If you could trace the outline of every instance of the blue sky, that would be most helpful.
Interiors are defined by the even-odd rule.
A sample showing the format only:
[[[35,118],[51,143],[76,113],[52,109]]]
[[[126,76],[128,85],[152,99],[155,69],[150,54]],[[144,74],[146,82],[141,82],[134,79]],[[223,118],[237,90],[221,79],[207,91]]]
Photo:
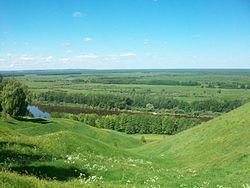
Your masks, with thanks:
[[[157,68],[250,68],[250,0],[244,0],[52,0],[0,0],[0,70],[41,69],[74,68],[114,69]]]

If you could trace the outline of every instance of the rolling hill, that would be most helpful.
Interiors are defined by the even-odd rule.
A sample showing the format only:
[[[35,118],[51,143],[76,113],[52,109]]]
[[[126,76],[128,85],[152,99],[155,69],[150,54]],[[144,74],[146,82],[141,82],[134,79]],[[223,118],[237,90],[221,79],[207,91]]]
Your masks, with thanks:
[[[215,187],[246,187],[250,185],[250,141],[249,137],[250,127],[250,103],[217,118],[175,135],[171,136],[154,135],[155,140],[145,144],[140,141],[140,135],[128,135],[108,130],[94,128],[76,121],[61,119],[33,119],[29,118],[18,120],[0,120],[0,187],[7,187],[101,187]],[[144,135],[149,141],[150,136]]]

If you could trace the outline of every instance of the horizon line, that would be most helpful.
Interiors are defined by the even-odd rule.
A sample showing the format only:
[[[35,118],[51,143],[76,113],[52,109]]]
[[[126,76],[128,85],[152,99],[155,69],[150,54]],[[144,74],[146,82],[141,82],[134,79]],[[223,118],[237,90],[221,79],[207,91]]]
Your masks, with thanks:
[[[113,68],[107,69],[89,68],[83,69],[85,68],[58,68],[40,69],[22,69],[4,70],[0,70],[0,72],[14,72],[31,71],[64,71],[68,70],[73,71],[103,71],[126,70],[250,70],[250,67],[244,68],[239,68],[230,67],[225,68],[225,67],[218,68],[212,67],[214,68]]]

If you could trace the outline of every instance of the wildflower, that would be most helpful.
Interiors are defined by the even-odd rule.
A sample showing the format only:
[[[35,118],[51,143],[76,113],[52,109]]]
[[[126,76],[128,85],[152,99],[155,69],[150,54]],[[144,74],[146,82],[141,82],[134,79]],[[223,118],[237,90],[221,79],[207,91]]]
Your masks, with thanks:
[[[242,184],[243,188],[250,188],[250,185],[248,184],[243,184],[243,186]]]
[[[220,188],[224,188],[224,186],[222,185],[216,185],[216,187]]]

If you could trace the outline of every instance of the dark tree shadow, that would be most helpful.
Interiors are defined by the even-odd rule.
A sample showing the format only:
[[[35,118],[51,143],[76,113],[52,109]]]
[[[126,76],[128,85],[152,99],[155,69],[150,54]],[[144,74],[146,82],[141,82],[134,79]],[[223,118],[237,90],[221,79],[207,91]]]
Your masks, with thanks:
[[[42,118],[27,118],[19,117],[15,119],[21,121],[25,122],[29,122],[43,124],[47,124],[52,123],[52,122]]]
[[[45,179],[50,180],[52,179],[60,181],[66,181],[72,178],[76,178],[80,176],[87,177],[89,176],[88,172],[86,170],[82,170],[77,168],[72,167],[66,168],[61,167],[49,166],[44,165],[42,166],[26,166],[12,167],[10,170],[18,173],[24,175],[32,175],[37,177],[41,179]]]

